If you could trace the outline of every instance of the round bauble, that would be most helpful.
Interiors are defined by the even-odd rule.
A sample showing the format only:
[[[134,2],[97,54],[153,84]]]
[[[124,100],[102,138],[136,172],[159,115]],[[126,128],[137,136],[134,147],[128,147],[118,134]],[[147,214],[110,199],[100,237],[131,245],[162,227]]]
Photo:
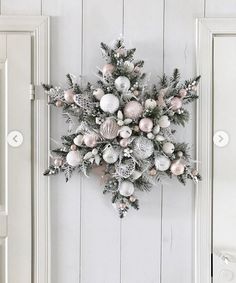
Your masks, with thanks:
[[[119,154],[118,150],[114,149],[112,146],[108,146],[104,151],[103,156],[104,161],[108,163],[108,164],[112,164],[116,162],[118,160]]]
[[[129,61],[125,61],[124,63],[124,67],[126,71],[131,73],[134,69],[134,64],[133,63]]]
[[[125,181],[121,182],[121,183],[119,187],[119,191],[121,195],[127,197],[131,196],[134,192],[134,186],[132,182],[128,181]]]
[[[180,89],[179,94],[180,97],[182,98],[186,96],[187,94],[187,90],[185,89]]]
[[[61,100],[57,100],[55,104],[57,106],[55,107],[59,107],[58,108],[63,106],[63,102]]]
[[[82,163],[82,159],[83,160],[81,155],[79,151],[71,151],[67,154],[66,159],[66,160],[69,165],[74,167],[80,165]]]
[[[80,146],[82,145],[83,141],[83,135],[77,135],[74,139],[73,141],[75,145]]]
[[[59,158],[56,158],[54,161],[54,165],[57,166],[62,166],[63,162],[63,160]]]
[[[67,89],[69,90],[65,90],[64,93],[64,97],[66,102],[69,103],[74,103],[74,94],[75,94],[73,90],[74,89]]]
[[[127,52],[125,48],[120,48],[116,50],[116,55],[117,53],[118,57],[122,56],[126,56]]]
[[[160,127],[162,128],[166,128],[170,126],[170,122],[168,116],[164,115],[159,119],[159,123],[158,121]]]
[[[155,166],[157,170],[162,171],[167,171],[165,170],[169,169],[171,163],[170,159],[163,155],[158,155],[160,156],[155,157]]]
[[[153,121],[149,118],[142,118],[139,123],[139,127],[141,131],[148,133],[152,131],[153,125]]]
[[[115,81],[115,86],[118,91],[123,92],[127,92],[129,90],[130,86],[130,81],[127,77],[123,76],[119,76]]]
[[[127,103],[124,108],[124,114],[126,118],[136,119],[140,117],[141,116],[143,112],[143,108],[141,104],[139,102],[135,101],[131,101]]]
[[[149,170],[148,174],[151,176],[156,176],[157,174],[157,170],[154,168],[153,168]]]
[[[97,142],[98,136],[93,133],[89,134],[85,134],[83,138],[84,144],[88,147],[92,148],[96,146],[97,144]]]
[[[106,64],[106,66],[105,64],[102,70],[103,76],[110,75],[111,75],[115,68],[114,65],[110,64]]]
[[[173,98],[172,98],[170,102],[171,108],[173,110],[177,110],[181,108],[182,106],[182,100],[180,98],[176,97],[175,97]]]
[[[130,196],[129,200],[131,201],[129,202],[135,202],[136,200],[137,199],[133,196]]]
[[[119,127],[115,119],[111,118],[107,118],[101,125],[100,128],[100,132],[102,136],[106,139],[113,139],[117,137],[119,129]]]
[[[167,143],[164,143],[163,148],[162,147],[163,152],[167,154],[168,155],[174,154],[173,153],[175,148],[173,143],[169,142],[165,142]]]
[[[77,150],[77,146],[74,144],[72,144],[70,148],[70,149],[74,151]]]
[[[138,90],[134,90],[133,93],[133,95],[137,97],[138,95],[139,97],[139,93],[140,94]]]
[[[100,108],[105,112],[107,112],[111,114],[115,113],[118,110],[119,106],[119,101],[118,97],[113,94],[106,94],[101,98],[100,103]]]
[[[102,97],[103,97],[105,93],[104,93],[103,89],[99,88],[98,88],[94,90],[93,93],[94,97],[99,101],[100,101]]]
[[[153,140],[155,137],[153,133],[150,132],[147,134],[147,138]]]
[[[122,126],[119,131],[119,135],[123,138],[125,139],[129,138],[132,134],[132,131],[130,127],[126,126]]]
[[[153,109],[157,106],[157,102],[153,99],[147,99],[145,102],[145,109]]]
[[[133,142],[133,152],[134,156],[138,159],[144,159],[148,158],[153,154],[154,150],[154,146],[152,141],[145,137],[141,136],[136,138],[135,138]]]
[[[160,127],[161,126],[157,125],[153,128],[153,134],[157,135],[160,131]]]
[[[124,138],[122,139],[121,139],[119,143],[120,143],[120,146],[125,148],[126,147],[128,146],[128,141],[129,143],[128,139]]]
[[[170,169],[173,175],[178,176],[184,173],[185,167],[183,163],[182,163],[180,159],[176,160],[174,160],[171,165]]]

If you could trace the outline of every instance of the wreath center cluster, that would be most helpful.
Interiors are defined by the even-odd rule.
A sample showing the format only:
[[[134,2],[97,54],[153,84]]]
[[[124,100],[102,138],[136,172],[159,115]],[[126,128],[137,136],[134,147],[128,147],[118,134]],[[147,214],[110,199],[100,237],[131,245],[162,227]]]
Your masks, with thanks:
[[[155,85],[149,86],[148,76],[141,71],[145,61],[134,59],[135,49],[126,49],[124,41],[119,39],[111,47],[101,42],[101,49],[106,63],[98,73],[99,79],[95,85],[88,83],[86,88],[81,88],[73,75],[67,74],[67,81],[68,85],[65,89],[44,84],[43,86],[50,99],[50,103],[58,108],[62,108],[62,112],[69,126],[66,135],[62,136],[62,142],[60,146],[52,151],[53,164],[43,174],[54,175],[64,171],[67,182],[73,172],[81,172],[87,176],[91,170],[98,171],[104,182],[104,193],[111,193],[113,206],[118,210],[121,219],[131,207],[139,209],[139,202],[137,196],[137,191],[149,191],[153,185],[160,182],[162,178],[175,176],[181,183],[185,184],[187,179],[191,179],[196,182],[201,179],[197,170],[191,167],[191,158],[189,154],[189,146],[184,142],[177,142],[174,135],[175,131],[171,125],[185,125],[190,115],[184,106],[198,98],[196,91],[200,77],[181,82],[179,71],[175,69],[172,76],[168,77],[164,74]]]

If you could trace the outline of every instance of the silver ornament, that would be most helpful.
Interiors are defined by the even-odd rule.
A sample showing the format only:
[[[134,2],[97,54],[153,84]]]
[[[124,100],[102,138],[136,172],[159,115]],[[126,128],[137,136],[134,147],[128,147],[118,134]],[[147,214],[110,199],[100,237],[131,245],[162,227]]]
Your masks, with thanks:
[[[113,94],[106,94],[101,98],[100,103],[100,108],[105,112],[107,112],[111,114],[115,113],[118,109],[120,104],[119,101],[118,97]]]
[[[78,94],[74,95],[74,101],[77,105],[86,110],[92,111],[96,105],[96,103],[94,102],[92,102],[87,99],[83,97],[82,96],[81,94]]]
[[[153,99],[147,99],[145,102],[145,109],[153,109],[157,106],[157,102]]]
[[[115,81],[115,86],[118,91],[123,92],[127,92],[129,90],[130,86],[130,82],[128,78],[124,76],[122,76],[118,77]]]
[[[153,154],[154,150],[153,142],[145,137],[141,136],[136,138],[135,138],[133,142],[133,153],[136,158],[140,159],[144,159],[148,158]]]
[[[161,171],[165,171],[169,169],[171,162],[169,158],[163,155],[158,155],[160,156],[155,157],[155,166],[157,170]]]
[[[67,154],[66,159],[66,160],[69,165],[74,167],[77,166],[82,163],[82,159],[83,160],[81,155],[79,151],[71,151]]]
[[[103,156],[104,161],[109,164],[113,164],[114,163],[118,160],[119,154],[118,150],[113,148],[110,144],[109,147],[108,145],[104,151]]]
[[[134,192],[134,186],[132,182],[128,181],[125,181],[121,182],[121,183],[119,187],[119,190],[120,194],[126,197],[131,196]]]
[[[173,143],[169,142],[165,142],[167,143],[164,143],[163,148],[162,147],[163,152],[167,154],[167,155],[171,155],[174,151],[175,148]]]
[[[117,137],[119,129],[119,127],[115,119],[111,118],[107,118],[101,125],[100,128],[100,132],[103,137],[107,139],[113,139]]]
[[[120,164],[117,164],[116,168],[116,172],[119,176],[123,178],[127,178],[131,176],[133,173],[135,169],[135,161],[134,163],[133,159],[126,159],[125,161]]]

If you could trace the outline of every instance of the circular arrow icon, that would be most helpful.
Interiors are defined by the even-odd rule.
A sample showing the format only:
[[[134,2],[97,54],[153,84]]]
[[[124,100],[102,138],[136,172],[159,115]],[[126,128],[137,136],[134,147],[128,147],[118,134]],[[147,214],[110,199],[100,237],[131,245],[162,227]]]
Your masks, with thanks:
[[[213,139],[214,144],[219,147],[225,147],[229,142],[229,136],[226,132],[222,131],[219,131],[215,132]]]
[[[18,131],[11,131],[8,135],[7,137],[7,141],[10,146],[15,147],[19,147],[23,142],[23,135]]]

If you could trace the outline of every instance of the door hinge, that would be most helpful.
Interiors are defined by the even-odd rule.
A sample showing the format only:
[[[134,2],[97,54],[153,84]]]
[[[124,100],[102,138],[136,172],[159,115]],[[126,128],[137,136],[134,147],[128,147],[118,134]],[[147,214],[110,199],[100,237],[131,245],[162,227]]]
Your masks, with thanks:
[[[35,100],[35,86],[32,84],[30,84],[29,91],[29,99],[31,100]]]

